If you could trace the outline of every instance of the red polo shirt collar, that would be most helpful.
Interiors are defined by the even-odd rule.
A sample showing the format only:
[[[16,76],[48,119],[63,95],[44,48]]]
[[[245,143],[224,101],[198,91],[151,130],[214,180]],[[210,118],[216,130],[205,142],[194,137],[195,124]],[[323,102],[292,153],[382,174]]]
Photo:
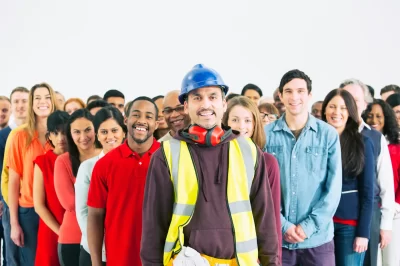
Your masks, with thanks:
[[[120,150],[123,158],[124,157],[136,156],[140,157],[138,153],[134,151],[132,151],[128,144],[128,140],[125,140],[123,144],[120,146]],[[150,157],[160,146],[160,143],[154,138],[153,137],[153,142],[151,147],[150,148],[147,152]]]

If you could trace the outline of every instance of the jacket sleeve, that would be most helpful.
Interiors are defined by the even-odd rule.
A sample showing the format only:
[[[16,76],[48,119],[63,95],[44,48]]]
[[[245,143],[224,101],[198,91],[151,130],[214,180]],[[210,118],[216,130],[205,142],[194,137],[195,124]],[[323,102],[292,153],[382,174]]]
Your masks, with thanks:
[[[73,180],[72,171],[67,154],[65,154],[58,156],[55,163],[54,176],[54,184],[56,193],[59,200],[63,208],[67,211],[75,211],[75,195],[74,184]]]
[[[342,184],[342,175],[341,152],[339,137],[336,131],[333,131],[327,138],[329,142],[327,146],[328,150],[327,159],[327,172],[319,201],[316,203],[311,212],[300,224],[306,235],[309,238],[315,233],[325,227],[325,225],[331,222],[339,204],[341,196]]]
[[[164,246],[169,227],[171,222],[174,202],[174,194],[173,185],[170,179],[170,175],[169,170],[162,153],[163,153],[162,148],[154,153],[151,159],[147,175],[143,205],[142,232],[141,245],[141,249],[140,253],[142,262],[142,266],[163,266],[163,254]]]
[[[258,159],[256,171],[250,194],[250,198],[256,229],[258,249],[259,251],[259,259],[262,266],[273,265],[280,265],[279,258],[279,254],[278,237],[276,225],[276,220],[274,212],[274,203],[272,199],[272,195],[270,185],[268,179],[268,172],[264,156],[260,150],[258,150]]]
[[[378,157],[377,164],[377,177],[378,185],[380,189],[381,207],[381,215],[380,230],[392,230],[392,226],[394,214],[394,198],[394,182],[392,166],[389,152],[387,143],[385,138],[382,134],[381,139],[381,152]]]
[[[359,194],[360,210],[356,232],[356,236],[362,237],[369,238],[370,234],[370,230],[372,217],[374,190],[374,181],[376,177],[375,164],[374,154],[373,147],[371,140],[365,137],[364,140],[364,156],[365,160],[363,172],[361,174],[358,178],[359,181],[358,186]]]
[[[278,162],[276,158],[272,155],[264,152],[264,156],[267,169],[268,173],[268,179],[271,190],[272,200],[273,200],[275,217],[276,222],[276,226],[278,237],[278,247],[282,247],[282,237],[281,224],[280,213],[281,215],[280,206],[281,199],[280,184],[280,171]],[[279,248],[279,258],[281,258],[281,248]]]

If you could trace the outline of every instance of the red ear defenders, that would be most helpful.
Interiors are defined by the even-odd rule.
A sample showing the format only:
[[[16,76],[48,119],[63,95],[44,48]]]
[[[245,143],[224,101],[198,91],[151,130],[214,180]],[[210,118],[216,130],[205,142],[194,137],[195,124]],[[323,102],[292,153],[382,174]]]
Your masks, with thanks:
[[[189,128],[187,133],[185,132],[181,132],[184,136],[189,138],[195,142],[208,146],[215,146],[228,137],[232,133],[231,129],[224,131],[221,127],[217,126],[214,127],[210,129],[206,129],[197,125],[191,125]]]

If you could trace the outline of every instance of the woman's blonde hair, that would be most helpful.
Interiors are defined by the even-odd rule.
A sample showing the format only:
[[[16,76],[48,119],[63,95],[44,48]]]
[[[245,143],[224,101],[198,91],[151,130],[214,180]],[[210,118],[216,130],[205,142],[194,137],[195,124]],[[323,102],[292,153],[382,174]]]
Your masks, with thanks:
[[[259,111],[255,103],[250,100],[249,98],[242,96],[238,96],[233,98],[229,101],[227,109],[223,117],[222,122],[223,124],[227,126],[228,124],[229,115],[233,107],[239,105],[247,109],[251,112],[253,116],[254,126],[253,134],[251,137],[254,143],[261,149],[263,149],[266,143],[266,138],[261,119]]]
[[[31,89],[29,93],[28,106],[28,113],[25,126],[24,125],[24,129],[28,134],[26,143],[26,147],[28,147],[31,143],[34,136],[34,134],[36,130],[36,115],[33,109],[34,93],[38,88],[47,88],[49,92],[51,99],[52,107],[51,105],[51,110],[50,114],[56,110],[56,99],[54,91],[50,85],[46,83],[42,82],[44,83],[35,84]]]

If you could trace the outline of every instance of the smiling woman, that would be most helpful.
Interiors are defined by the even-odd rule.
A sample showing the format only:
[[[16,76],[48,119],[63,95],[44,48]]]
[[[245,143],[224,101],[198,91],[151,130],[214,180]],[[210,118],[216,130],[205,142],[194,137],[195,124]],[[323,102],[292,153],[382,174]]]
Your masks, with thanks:
[[[46,136],[47,130],[47,118],[55,110],[55,97],[53,89],[46,83],[41,83],[33,86],[29,94],[28,112],[27,123],[14,131],[14,135],[9,137],[9,150],[8,159],[6,163],[9,169],[8,195],[11,227],[11,237],[14,243],[22,248],[19,250],[27,261],[34,261],[36,256],[38,224],[39,218],[34,209],[33,194],[33,184],[34,166],[33,162],[37,156],[42,155],[46,152],[51,149],[51,145],[47,142]]]
[[[70,266],[79,265],[80,246],[81,238],[81,232],[77,221],[75,207],[75,191],[74,186],[79,166],[84,161],[98,155],[101,150],[97,148],[98,144],[92,123],[93,117],[87,109],[79,109],[72,114],[66,125],[66,132],[68,148],[68,152],[61,155],[56,159],[54,173],[55,179],[54,184],[57,196],[62,206],[66,210],[60,227],[58,243],[58,254],[61,265]]]

